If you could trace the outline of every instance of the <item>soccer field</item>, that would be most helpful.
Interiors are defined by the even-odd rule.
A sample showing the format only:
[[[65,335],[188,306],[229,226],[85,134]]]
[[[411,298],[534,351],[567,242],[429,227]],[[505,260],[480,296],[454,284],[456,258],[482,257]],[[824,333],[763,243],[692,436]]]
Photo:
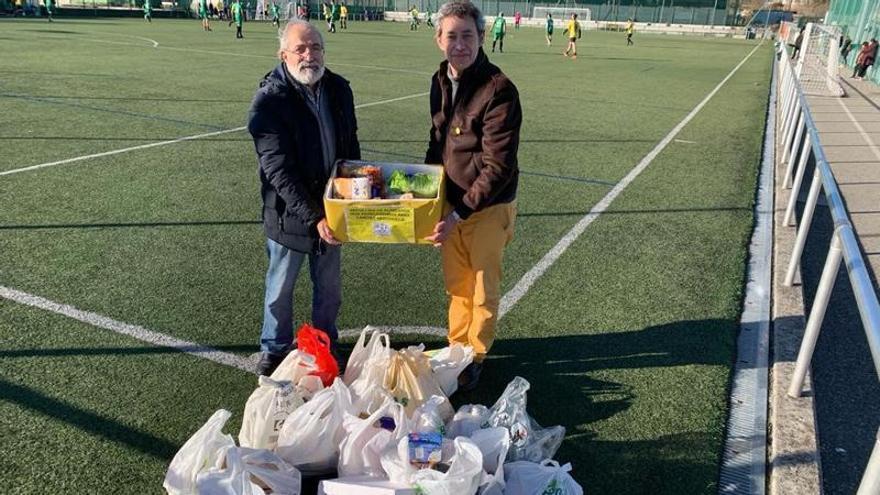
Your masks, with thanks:
[[[270,24],[246,22],[242,41],[222,22],[205,34],[196,20],[60,19],[54,23],[0,19],[0,37],[8,46],[0,63],[0,296],[0,436],[5,440],[0,472],[7,493],[159,493],[167,464],[182,443],[219,407],[234,412],[226,431],[237,435],[245,402],[257,383],[253,373],[110,331],[99,316],[246,358],[258,350],[265,258],[256,160],[249,134],[242,129],[258,80],[276,64],[277,36]],[[564,58],[561,32],[548,48],[539,29],[509,32],[503,54],[489,54],[519,88],[524,109],[516,237],[505,253],[504,307],[497,338],[478,391],[453,397],[454,404],[491,403],[517,374],[530,381],[529,410],[541,425],[565,425],[568,435],[556,459],[573,464],[573,476],[592,494],[715,494],[726,417],[729,374],[733,363],[771,67],[772,46],[751,41],[639,35],[631,48],[620,33],[584,32],[577,61]],[[365,159],[421,163],[427,143],[429,78],[441,60],[429,30],[410,32],[406,24],[350,22],[349,30],[325,37],[327,66],[352,81]],[[341,329],[359,329],[368,324],[396,327],[393,344],[444,342],[429,329],[445,326],[445,302],[438,252],[429,246],[345,245]],[[310,314],[310,286],[304,272],[295,303],[298,322]],[[49,301],[91,313],[84,322],[63,315]],[[22,304],[29,295],[45,298],[43,309]]]

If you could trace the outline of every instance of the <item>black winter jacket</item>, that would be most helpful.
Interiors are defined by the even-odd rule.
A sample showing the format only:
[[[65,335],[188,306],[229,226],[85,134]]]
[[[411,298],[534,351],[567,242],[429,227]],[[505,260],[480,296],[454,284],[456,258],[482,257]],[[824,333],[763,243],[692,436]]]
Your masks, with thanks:
[[[325,216],[322,195],[331,172],[324,164],[319,124],[301,92],[290,79],[282,63],[264,77],[254,98],[249,113],[248,129],[253,138],[258,157],[263,205],[262,219],[267,237],[297,252],[316,253],[321,251],[321,242],[315,225]],[[347,80],[325,69],[325,74],[321,81],[322,98],[327,98],[331,108],[334,123],[336,155],[333,159],[361,159],[352,91]]]

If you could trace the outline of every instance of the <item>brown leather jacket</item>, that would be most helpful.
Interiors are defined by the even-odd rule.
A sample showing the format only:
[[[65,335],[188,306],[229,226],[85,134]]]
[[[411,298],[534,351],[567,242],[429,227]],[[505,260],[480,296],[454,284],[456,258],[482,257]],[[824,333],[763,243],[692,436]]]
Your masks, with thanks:
[[[432,125],[425,163],[444,163],[447,179],[447,199],[462,218],[467,218],[471,213],[492,205],[511,202],[515,199],[519,175],[517,158],[522,112],[517,89],[498,67],[490,63],[481,47],[475,62],[461,74],[456,100],[452,102],[452,85],[448,75],[448,62],[444,61],[432,79],[430,102]]]

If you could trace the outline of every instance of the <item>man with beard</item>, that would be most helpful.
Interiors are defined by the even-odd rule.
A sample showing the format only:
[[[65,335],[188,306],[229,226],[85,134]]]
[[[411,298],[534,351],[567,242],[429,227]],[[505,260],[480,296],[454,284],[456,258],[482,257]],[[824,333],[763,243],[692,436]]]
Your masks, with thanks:
[[[436,21],[436,43],[446,58],[432,78],[430,104],[432,124],[425,163],[444,163],[447,180],[446,194],[447,212],[427,239],[440,247],[445,288],[450,297],[448,315],[448,342],[472,346],[475,353],[474,361],[459,376],[459,390],[470,391],[476,387],[483,367],[483,362],[494,340],[500,300],[503,250],[513,237],[518,179],[518,149],[522,112],[517,88],[498,67],[491,64],[482,48],[485,32],[485,20],[480,11],[469,1],[452,1],[439,8]]]
[[[270,375],[289,351],[293,337],[293,303],[294,285],[304,260],[308,258],[313,291],[312,306],[312,324],[327,333],[331,341],[331,349],[338,361],[336,320],[341,306],[340,244],[329,227],[324,212],[322,194],[336,159],[361,159],[352,92],[348,81],[324,68],[324,43],[320,32],[305,20],[291,20],[281,31],[279,55],[282,62],[261,81],[250,110],[248,128],[253,138],[258,158],[263,206],[262,213],[269,261],[266,280],[259,373]]]

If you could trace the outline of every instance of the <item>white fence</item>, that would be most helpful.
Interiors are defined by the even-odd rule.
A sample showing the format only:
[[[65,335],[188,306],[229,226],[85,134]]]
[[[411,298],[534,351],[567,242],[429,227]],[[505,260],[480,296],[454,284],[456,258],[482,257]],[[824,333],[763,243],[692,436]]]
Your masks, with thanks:
[[[875,367],[880,379],[880,306],[841,194],[820,142],[818,131],[811,115],[804,92],[784,44],[778,44],[781,62],[778,66],[781,91],[780,116],[783,147],[781,162],[787,163],[782,186],[793,189],[784,215],[783,226],[793,226],[795,222],[795,206],[802,186],[808,159],[811,155],[815,161],[815,169],[784,283],[787,287],[792,285],[804,247],[820,191],[824,192],[835,228],[828,254],[807,323],[797,360],[796,367],[788,392],[793,397],[800,396],[832,291],[842,261],[846,260],[846,269],[869,345]],[[880,430],[858,490],[858,495],[877,495],[880,491]]]

